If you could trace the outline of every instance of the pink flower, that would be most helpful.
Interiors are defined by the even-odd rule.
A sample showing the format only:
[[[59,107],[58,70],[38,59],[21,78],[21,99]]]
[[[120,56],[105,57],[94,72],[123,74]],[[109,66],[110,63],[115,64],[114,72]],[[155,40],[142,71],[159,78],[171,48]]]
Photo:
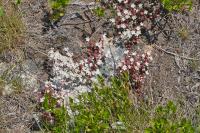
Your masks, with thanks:
[[[127,70],[127,66],[125,64],[122,68],[124,71]]]

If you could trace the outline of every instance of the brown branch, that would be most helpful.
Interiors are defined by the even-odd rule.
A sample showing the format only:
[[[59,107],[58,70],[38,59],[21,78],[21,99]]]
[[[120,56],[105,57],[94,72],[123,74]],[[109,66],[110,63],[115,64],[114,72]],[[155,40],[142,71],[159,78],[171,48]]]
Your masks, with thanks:
[[[180,58],[188,60],[199,61],[200,59],[197,59],[189,57],[182,56],[172,52],[166,50],[155,44],[154,43],[153,47],[158,50],[162,51],[170,55],[179,57]]]
[[[78,23],[65,23],[60,25],[60,26],[73,25],[79,25],[83,24],[90,23],[97,21],[98,20],[90,20],[82,22]]]

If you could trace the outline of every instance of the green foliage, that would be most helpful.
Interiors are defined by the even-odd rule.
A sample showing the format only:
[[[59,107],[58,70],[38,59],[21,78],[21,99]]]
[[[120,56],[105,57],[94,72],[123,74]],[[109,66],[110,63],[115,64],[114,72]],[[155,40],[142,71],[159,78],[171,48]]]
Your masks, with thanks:
[[[0,16],[1,18],[4,14],[4,10],[3,7],[0,6]]]
[[[48,114],[49,113],[53,120],[53,123],[50,122],[48,118],[50,116],[42,116],[44,117],[43,119],[43,123],[47,130],[52,131],[55,133],[63,133],[67,132],[67,124],[69,123],[67,123],[69,119],[69,116],[68,116],[66,108],[65,109],[64,105],[60,106],[57,106],[57,101],[58,99],[52,97],[51,95],[47,94],[45,96],[44,103],[43,101],[42,106],[45,112],[44,113],[44,114]]]
[[[15,4],[17,5],[21,4],[21,0],[15,0]]]
[[[70,98],[69,102],[70,114],[70,118],[67,110],[65,106],[57,107],[57,100],[59,99],[52,98],[50,94],[46,94],[44,102],[41,104],[44,110],[49,113],[53,116],[54,120],[53,124],[48,121],[43,120],[47,130],[58,133],[61,132],[68,132],[72,133],[87,132],[95,133],[108,132],[141,132],[145,131],[145,133],[192,133],[196,132],[200,130],[198,123],[194,126],[192,124],[190,120],[183,117],[179,111],[180,111],[177,107],[173,102],[169,101],[166,106],[158,106],[155,110],[154,116],[150,115],[154,110],[148,105],[141,102],[136,107],[130,98],[128,77],[126,73],[121,77],[112,77],[109,82],[102,77],[98,77],[98,83],[95,83],[92,90],[83,94],[79,95],[77,99]]]
[[[51,97],[51,95],[45,95],[45,99],[42,105],[43,109],[44,107],[45,112],[50,112],[54,116],[56,120],[54,124],[50,124],[49,122],[44,122],[44,124],[49,131],[56,131],[65,132],[67,131],[71,133],[88,132],[94,133],[109,132],[132,132],[133,130],[140,131],[144,129],[148,123],[149,119],[149,114],[147,111],[142,109],[142,105],[140,105],[141,108],[134,108],[132,101],[129,96],[129,87],[128,77],[126,73],[121,77],[112,77],[108,83],[103,77],[98,77],[98,83],[95,83],[92,90],[88,92],[82,94],[76,99],[71,99],[71,97],[69,101],[70,115],[70,119],[66,112],[66,108],[62,107],[56,107],[56,103],[57,99]],[[58,114],[54,110],[59,110],[64,113]],[[67,129],[61,125],[67,125]]]
[[[70,1],[71,0],[49,0],[50,4],[52,9],[57,10],[64,8]]]
[[[98,7],[93,10],[95,14],[99,17],[104,17],[105,15],[105,9],[101,8],[102,7]]]
[[[177,108],[175,104],[172,102],[170,100],[166,106],[159,106],[156,110],[156,114],[152,121],[151,122],[151,126],[144,131],[147,133],[182,133],[194,133],[195,131],[194,127],[192,125],[191,121],[188,120],[184,118],[180,118],[178,117]]]
[[[65,7],[69,4],[70,0],[49,0],[49,2],[50,6],[53,11],[53,13],[50,19],[54,21],[58,20],[59,18],[63,16],[65,11],[64,10]]]
[[[187,9],[191,10],[192,8],[192,1],[190,0],[161,0],[162,3],[164,7],[165,8],[169,11],[181,11]]]
[[[74,112],[78,111],[79,113],[74,116],[74,123],[71,127],[70,129],[74,132],[90,132],[94,133],[105,132],[126,132],[130,130],[131,126],[132,123],[130,119],[133,112],[132,108],[132,104],[128,96],[129,96],[129,87],[128,83],[127,78],[128,77],[124,76],[120,78],[113,77],[111,80],[110,86],[106,85],[106,84],[103,78],[101,77],[98,78],[99,83],[94,85],[93,90],[92,88],[91,92],[80,95],[78,99],[81,102],[75,103],[71,98],[70,102],[70,106],[72,110],[72,112]]]

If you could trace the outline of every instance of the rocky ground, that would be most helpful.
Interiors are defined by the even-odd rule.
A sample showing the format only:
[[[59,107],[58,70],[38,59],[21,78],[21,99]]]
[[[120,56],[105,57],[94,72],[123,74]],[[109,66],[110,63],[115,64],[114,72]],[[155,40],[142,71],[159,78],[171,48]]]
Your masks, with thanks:
[[[0,128],[9,129],[22,129],[26,132],[29,132],[35,123],[37,123],[37,113],[35,109],[34,90],[40,88],[44,81],[48,80],[51,76],[51,68],[52,62],[49,62],[47,53],[52,48],[62,51],[64,47],[69,47],[74,53],[78,53],[80,46],[84,44],[84,36],[88,34],[93,34],[94,39],[98,37],[99,33],[101,33],[106,29],[102,28],[105,21],[103,20],[99,20],[88,11],[88,8],[92,8],[93,4],[88,1],[82,1],[74,0],[66,9],[66,13],[57,26],[50,27],[46,17],[49,10],[46,0],[24,0],[20,6],[20,9],[23,14],[23,19],[26,29],[23,45],[24,56],[24,60],[20,65],[20,67],[16,67],[14,73],[19,72],[26,84],[26,88],[21,94],[13,94],[9,96],[1,96],[0,107]],[[150,71],[143,88],[143,97],[150,100],[152,105],[159,103],[165,103],[168,99],[175,100],[182,99],[182,101],[186,114],[193,111],[193,107],[196,107],[200,101],[200,97],[199,93],[200,89],[200,39],[200,6],[197,0],[194,7],[190,14],[176,14],[172,16],[172,20],[167,30],[171,33],[169,40],[162,35],[160,35],[157,43],[149,46],[152,50],[154,60],[153,61],[150,66]],[[1,67],[1,71],[9,65],[10,61],[6,61],[2,58],[0,63]],[[95,21],[90,23],[83,23],[88,21]]]
[[[151,67],[150,74],[147,80],[147,84],[145,86],[145,96],[148,95],[152,102],[152,104],[159,102],[164,102],[169,99],[174,100],[183,99],[183,105],[188,112],[193,111],[194,107],[198,106],[197,104],[199,101],[200,77],[200,49],[199,45],[200,37],[200,20],[199,16],[200,10],[200,5],[196,3],[193,9],[189,14],[185,14],[181,15],[180,14],[176,14],[172,16],[172,21],[170,24],[171,27],[167,30],[172,31],[171,36],[169,40],[165,39],[161,36],[157,42],[154,47],[154,60]],[[189,56],[192,59],[188,59]]]

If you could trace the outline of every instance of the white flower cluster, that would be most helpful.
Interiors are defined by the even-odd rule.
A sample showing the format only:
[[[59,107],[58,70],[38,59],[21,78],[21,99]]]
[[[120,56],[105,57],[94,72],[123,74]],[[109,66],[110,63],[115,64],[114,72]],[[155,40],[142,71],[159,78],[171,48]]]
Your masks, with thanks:
[[[117,13],[117,17],[115,19],[111,19],[111,23],[112,21],[116,26],[117,30],[118,28],[119,30],[118,34],[119,33],[121,38],[124,39],[130,39],[133,37],[137,37],[141,35],[141,27],[145,26],[144,25],[142,20],[141,19],[141,18],[145,18],[148,13],[148,11],[143,8],[143,4],[139,2],[129,2],[129,0],[118,0],[118,3],[116,3],[112,2],[113,6]],[[135,4],[136,3],[138,4]]]
[[[74,56],[72,52],[70,52],[68,48],[65,48],[64,51],[65,51],[65,55],[63,55],[58,51],[54,51],[56,50],[52,49],[48,52],[49,56],[49,60],[53,62],[52,70],[53,74],[53,78],[50,79],[50,81],[46,82],[46,87],[43,88],[47,88],[47,86],[49,86],[48,88],[50,88],[54,90],[55,96],[56,97],[57,93],[59,93],[58,97],[59,97],[66,100],[70,97],[75,97],[79,94],[84,92],[89,91],[90,87],[89,88],[88,84],[90,81],[91,80],[88,80],[88,75],[90,75],[92,79],[92,75],[90,74],[98,74],[98,72],[97,71],[93,72],[90,71],[90,67],[86,64],[83,62],[87,60],[80,60],[80,62],[76,62],[73,60],[73,56]],[[83,65],[84,63],[84,68],[83,66],[81,72],[80,70],[80,66]]]
[[[112,39],[108,38],[104,35],[102,37],[99,42],[93,43],[88,37],[87,42],[88,40],[88,45],[86,49],[83,49],[82,53],[79,57],[78,55],[78,59],[74,60],[74,56],[72,52],[70,52],[68,48],[64,48],[64,54],[62,54],[57,50],[51,49],[48,53],[50,62],[53,62],[52,69],[52,77],[54,77],[50,79],[51,84],[55,86],[51,87],[57,90],[72,90],[65,93],[71,94],[69,93],[79,93],[82,89],[84,93],[89,88],[88,86],[92,81],[96,81],[96,77],[102,73],[107,73],[106,69],[104,68],[113,68],[113,62],[111,61],[112,55],[110,50],[114,48],[113,45]],[[75,95],[77,94],[72,94]]]
[[[53,61],[53,63],[54,63],[52,68],[53,74],[53,78],[50,80],[54,82],[59,82],[64,81],[64,84],[68,85],[74,82],[74,80],[82,80],[83,76],[79,74],[79,64],[74,62],[72,56],[74,55],[68,50],[70,49],[66,48],[64,50],[66,54],[67,55],[63,55],[58,51],[54,51],[54,49],[52,49],[48,52],[49,58],[49,60]],[[66,82],[67,81],[69,82]]]
[[[117,32],[119,36],[115,36],[111,38],[106,37],[106,35],[102,35],[101,39],[96,42],[92,41],[88,36],[86,39],[87,45],[83,48],[80,55],[75,57],[72,52],[70,52],[68,48],[65,48],[63,54],[62,54],[57,50],[52,49],[48,52],[49,60],[53,62],[52,70],[54,78],[50,79],[51,87],[60,94],[59,97],[62,97],[63,100],[65,96],[71,96],[73,97],[82,92],[89,91],[92,82],[96,81],[98,75],[112,76],[112,75],[126,71],[128,71],[132,79],[138,82],[142,82],[146,75],[148,75],[148,71],[147,68],[149,63],[152,59],[151,58],[150,53],[141,54],[134,51],[131,46],[128,45],[136,44],[141,34],[141,30],[145,27],[144,24],[145,19],[151,17],[152,13],[148,11],[140,0],[133,1],[131,0],[119,0],[117,1],[112,0],[104,2],[112,5],[116,12],[117,16],[110,21],[116,26]],[[122,38],[120,40],[125,47],[118,47],[114,42],[118,42],[118,37]]]
[[[115,45],[114,46],[113,38],[108,38],[104,34],[99,41],[95,43],[90,40],[90,38],[87,39],[88,45],[82,52],[83,52],[79,57],[79,59],[75,62],[73,53],[70,52],[68,48],[63,49],[65,52],[63,56],[59,51],[52,49],[48,52],[49,58],[53,63],[52,72],[53,70],[53,78],[49,81],[56,87],[52,87],[56,90],[68,90],[62,93],[69,94],[72,96],[77,95],[80,91],[84,92],[89,90],[90,83],[96,81],[98,75],[102,74],[107,76],[111,76],[115,74],[119,69],[119,72],[127,71],[127,70],[132,72],[136,74],[140,72],[141,68],[144,73],[148,74],[148,71],[146,71],[146,67],[147,67],[150,60],[150,54],[145,54],[141,55],[137,53],[130,50],[126,50]]]
[[[70,115],[70,109],[68,105],[69,96],[76,101],[78,95],[85,92],[90,91],[92,82],[96,82],[98,75],[102,75],[106,78],[111,76],[120,74],[125,72],[129,73],[131,85],[133,86],[136,91],[141,89],[141,84],[143,83],[145,76],[149,74],[148,70],[149,62],[152,60],[151,53],[147,51],[144,53],[138,50],[136,53],[130,45],[136,44],[141,34],[141,30],[144,26],[143,22],[145,18],[150,14],[144,7],[140,0],[134,0],[136,1],[128,0],[106,0],[105,2],[109,3],[113,6],[117,13],[117,17],[110,20],[116,26],[117,32],[119,36],[116,36],[109,38],[104,34],[99,41],[95,42],[88,37],[86,39],[87,44],[82,48],[80,55],[76,56],[66,47],[62,53],[62,54],[57,50],[51,49],[48,53],[50,62],[53,62],[52,69],[52,77],[50,81],[46,82],[44,88],[38,94],[40,103],[43,103],[45,98],[45,94],[49,95],[56,99],[58,106],[65,105],[68,112]],[[44,112],[45,117],[50,119],[50,121],[54,121],[54,118],[48,112]],[[114,128],[119,125],[124,125],[118,122],[112,124],[113,129]],[[117,47],[119,43],[125,46],[121,46]]]
[[[45,86],[38,92],[37,93],[37,97],[39,102],[42,103],[43,103],[45,99],[45,95],[48,95],[55,99],[56,99],[57,103],[56,102],[57,106],[62,106],[64,104],[66,106],[67,106],[69,101],[69,97],[70,97],[76,100],[77,96],[82,93],[90,91],[87,86],[81,86],[81,85],[77,87],[74,87],[73,90],[67,89],[62,88],[55,85],[52,82],[49,81],[45,82]]]
[[[130,76],[133,81],[139,83],[143,83],[143,82],[145,78],[145,76],[149,74],[148,70],[149,62],[153,60],[152,59],[151,55],[149,51],[145,53],[142,54],[141,52],[132,52],[128,50],[127,50],[125,51],[124,52],[124,58],[121,62],[120,61],[117,65],[120,72],[128,71]]]
[[[160,8],[161,6],[158,1],[135,0],[134,0],[111,0],[102,2],[102,6],[106,8],[109,8],[110,6],[114,8],[116,14],[115,17],[110,19],[117,31],[119,39],[124,41],[125,42],[133,44],[137,44],[142,35],[142,30],[153,30],[151,29],[153,26],[153,22],[157,20],[160,16],[162,13],[160,12]]]
[[[89,46],[87,52],[88,55],[90,56],[85,59],[84,58],[84,63],[82,64],[84,67],[88,67],[87,63],[88,64],[92,64],[90,65],[89,66],[92,73],[94,72],[92,80],[95,81],[95,75],[101,74],[103,75],[110,76],[114,75],[115,71],[114,69],[117,62],[118,62],[122,59],[124,50],[122,48],[118,47],[114,44],[113,37],[108,38],[105,34],[104,34],[98,42],[94,43],[88,38],[86,39],[88,42]],[[92,48],[93,50],[93,51],[91,50]]]

